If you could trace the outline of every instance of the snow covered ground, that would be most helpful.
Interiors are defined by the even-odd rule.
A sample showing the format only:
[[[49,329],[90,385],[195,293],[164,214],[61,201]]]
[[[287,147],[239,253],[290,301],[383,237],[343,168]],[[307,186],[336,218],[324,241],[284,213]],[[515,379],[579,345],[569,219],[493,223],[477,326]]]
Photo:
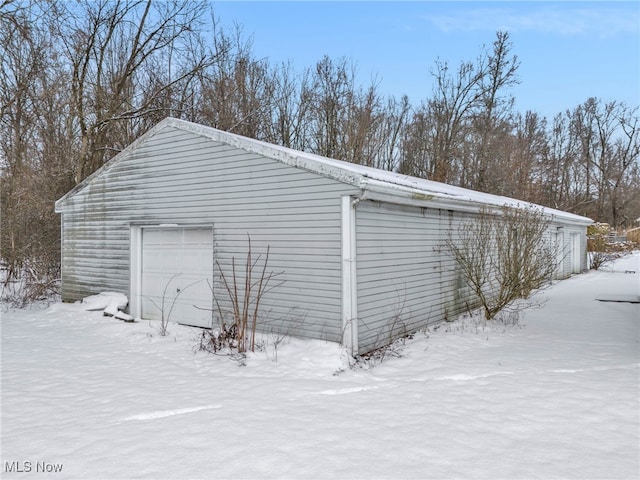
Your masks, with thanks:
[[[46,310],[3,311],[1,323],[1,444],[2,478],[114,479],[119,478],[289,478],[294,479],[421,478],[579,478],[636,479],[640,477],[640,304],[595,301],[602,296],[640,295],[640,253],[615,262],[607,271],[591,272],[556,284],[543,293],[547,300],[542,308],[525,311],[518,327],[490,326],[459,321],[416,336],[402,347],[402,358],[391,357],[372,369],[350,369],[340,346],[319,341],[292,340],[248,357],[245,368],[227,357],[195,352],[197,330],[173,325],[165,338],[148,322],[126,323],[83,310],[81,305],[56,304]]]

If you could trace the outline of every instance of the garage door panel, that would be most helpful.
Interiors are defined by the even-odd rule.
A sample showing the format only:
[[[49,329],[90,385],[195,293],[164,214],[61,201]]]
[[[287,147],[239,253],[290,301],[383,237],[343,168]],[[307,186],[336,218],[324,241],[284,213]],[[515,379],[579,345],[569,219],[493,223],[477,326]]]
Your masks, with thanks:
[[[145,267],[145,271],[143,273],[151,271],[155,271],[159,272],[162,271],[162,256],[160,251],[154,251],[148,247],[143,250],[142,261]]]
[[[163,232],[160,230],[155,230],[145,229],[144,234],[145,238],[144,240],[146,245],[161,245],[163,242]]]
[[[193,232],[193,234],[189,235],[187,239],[185,239],[185,243],[209,245],[211,241],[211,232],[207,231],[203,229],[200,229]]]
[[[162,243],[166,245],[180,245],[182,242],[185,230],[183,229],[163,229],[162,232]]]
[[[180,260],[186,270],[190,272],[199,274],[208,273],[211,269],[213,265],[208,251],[187,250],[183,252]]]
[[[209,285],[213,282],[213,233],[211,228],[186,228],[152,229],[143,229],[142,248],[141,297],[141,318],[161,319],[163,304],[165,319],[169,316],[168,320],[186,324],[207,327],[211,325],[211,308],[212,298]]]
[[[169,254],[161,255],[162,259],[161,263],[163,272],[179,272],[183,271],[183,265],[181,265],[179,255],[180,257],[178,250],[173,254]],[[179,247],[173,247],[177,249],[181,247]]]

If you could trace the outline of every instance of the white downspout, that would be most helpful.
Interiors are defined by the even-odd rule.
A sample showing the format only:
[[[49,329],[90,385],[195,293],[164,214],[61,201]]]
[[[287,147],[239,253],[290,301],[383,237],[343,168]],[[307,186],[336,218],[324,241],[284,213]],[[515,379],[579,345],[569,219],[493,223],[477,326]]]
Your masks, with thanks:
[[[342,313],[343,335],[343,343],[349,350],[352,355],[358,354],[357,297],[356,268],[356,232],[355,209],[358,199],[353,200],[351,196],[342,196],[341,219],[342,269]]]

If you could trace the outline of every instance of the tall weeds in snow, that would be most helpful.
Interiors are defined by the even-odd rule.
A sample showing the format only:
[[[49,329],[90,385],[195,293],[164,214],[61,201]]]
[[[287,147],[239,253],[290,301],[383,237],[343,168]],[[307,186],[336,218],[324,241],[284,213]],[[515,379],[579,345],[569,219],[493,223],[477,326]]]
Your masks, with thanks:
[[[219,331],[231,336],[239,353],[255,350],[255,338],[261,312],[260,308],[261,302],[266,294],[274,288],[282,284],[283,282],[272,283],[282,272],[267,271],[270,251],[270,246],[267,246],[266,253],[255,256],[252,250],[251,239],[248,234],[248,248],[244,264],[236,265],[235,256],[231,260],[231,272],[225,273],[225,270],[217,260],[216,264],[230,309],[226,311],[218,295],[214,295],[214,300],[221,322]],[[231,313],[231,325],[226,324],[225,320]]]
[[[0,301],[3,305],[22,308],[31,303],[46,301],[56,301],[59,295],[60,283],[59,269],[53,269],[49,271],[44,271],[32,266],[26,261],[18,272],[10,267],[0,263]]]

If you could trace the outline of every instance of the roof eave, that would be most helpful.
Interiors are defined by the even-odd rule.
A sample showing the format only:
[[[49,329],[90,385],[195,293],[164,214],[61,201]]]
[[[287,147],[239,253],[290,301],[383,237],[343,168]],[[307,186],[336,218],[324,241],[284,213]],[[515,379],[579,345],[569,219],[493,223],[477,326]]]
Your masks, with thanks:
[[[503,207],[506,203],[494,202],[481,202],[455,195],[449,195],[438,192],[433,192],[396,185],[365,178],[361,185],[362,193],[359,199],[380,201],[424,208],[431,208],[470,213],[479,213],[483,207]],[[593,223],[593,219],[525,202],[514,201],[513,207],[518,205],[523,206],[530,205],[537,208],[541,208],[550,221],[559,222],[564,224],[585,227]]]

